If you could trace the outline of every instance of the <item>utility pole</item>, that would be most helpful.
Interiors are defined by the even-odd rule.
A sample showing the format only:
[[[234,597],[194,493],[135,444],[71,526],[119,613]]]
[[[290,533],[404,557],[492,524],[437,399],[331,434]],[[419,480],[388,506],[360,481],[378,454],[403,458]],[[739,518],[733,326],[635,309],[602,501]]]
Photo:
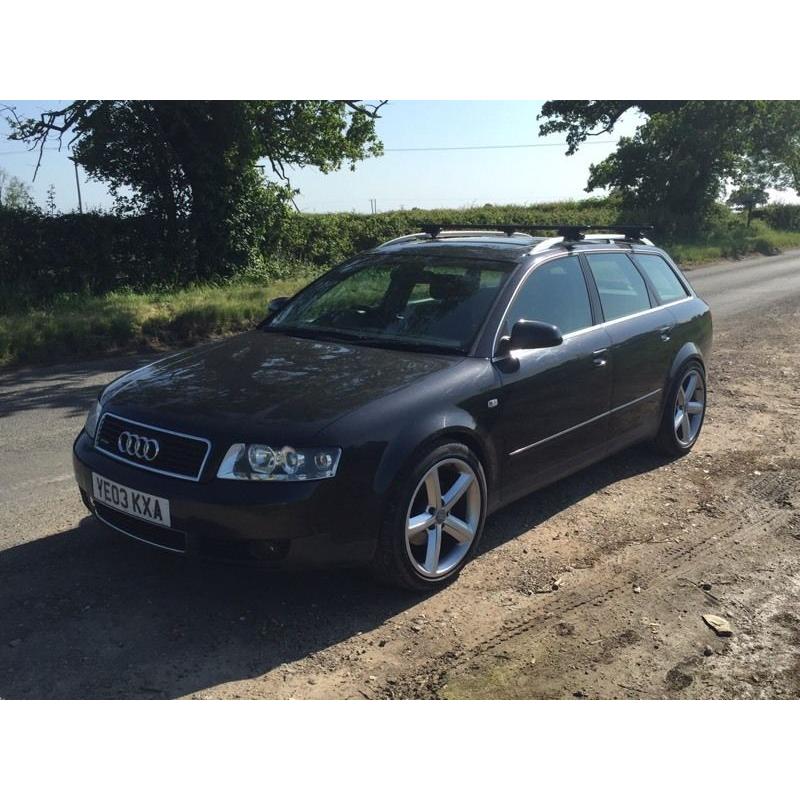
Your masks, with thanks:
[[[82,206],[82,202],[77,160],[73,156],[68,157],[73,161],[75,172],[77,192],[79,208],[79,213],[83,214]]]

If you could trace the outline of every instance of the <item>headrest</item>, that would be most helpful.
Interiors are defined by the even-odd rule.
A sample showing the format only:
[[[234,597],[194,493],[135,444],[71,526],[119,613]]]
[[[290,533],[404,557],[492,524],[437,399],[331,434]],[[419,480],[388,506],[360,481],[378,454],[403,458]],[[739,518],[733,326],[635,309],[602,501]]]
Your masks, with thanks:
[[[479,280],[473,280],[468,277],[464,276],[444,274],[431,275],[429,285],[431,297],[437,300],[459,299],[471,296],[479,287]]]

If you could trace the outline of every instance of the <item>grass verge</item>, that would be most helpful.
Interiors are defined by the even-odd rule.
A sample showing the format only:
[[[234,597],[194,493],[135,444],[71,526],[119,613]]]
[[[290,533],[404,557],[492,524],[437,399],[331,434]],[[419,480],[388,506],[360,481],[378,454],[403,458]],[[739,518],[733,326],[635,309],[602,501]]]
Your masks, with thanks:
[[[755,220],[749,228],[739,224],[729,226],[719,226],[704,236],[690,241],[678,241],[662,245],[681,266],[695,266],[723,259],[734,259],[753,254],[774,255],[786,249],[800,248],[800,232],[779,230],[772,229],[761,221]]]
[[[69,295],[61,297],[45,307],[20,313],[0,313],[0,367],[75,360],[117,352],[143,351],[191,345],[204,339],[247,329],[265,316],[268,300],[274,297],[293,294],[311,279],[307,278],[279,281],[269,284],[246,282],[223,285],[203,285],[170,292],[139,293],[124,291],[98,296]]]

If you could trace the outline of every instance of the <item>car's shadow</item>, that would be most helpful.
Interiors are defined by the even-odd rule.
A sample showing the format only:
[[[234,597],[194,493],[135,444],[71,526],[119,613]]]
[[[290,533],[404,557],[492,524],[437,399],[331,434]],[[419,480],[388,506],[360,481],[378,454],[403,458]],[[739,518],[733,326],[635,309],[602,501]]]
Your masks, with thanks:
[[[158,358],[158,354],[149,353],[115,357],[50,367],[30,367],[12,370],[0,370],[0,417],[9,417],[20,412],[51,408],[61,410],[67,416],[82,417],[90,404],[110,380],[109,375],[138,368]]]
[[[351,571],[324,573],[284,573],[181,560],[137,544],[86,518],[77,527],[0,552],[0,698],[174,698],[223,683],[259,676],[278,666],[319,652],[360,632],[367,633],[395,615],[420,603],[421,597],[375,585],[365,574]],[[662,465],[665,461],[637,447],[538,492],[491,517],[479,556],[538,524],[600,488]]]

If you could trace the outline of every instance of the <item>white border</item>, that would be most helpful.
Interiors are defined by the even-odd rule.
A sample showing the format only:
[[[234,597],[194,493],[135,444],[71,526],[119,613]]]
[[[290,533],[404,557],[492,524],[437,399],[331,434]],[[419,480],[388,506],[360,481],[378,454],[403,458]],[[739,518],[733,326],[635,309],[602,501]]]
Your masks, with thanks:
[[[647,4],[626,0],[609,5],[581,2],[569,4],[443,2],[259,4],[231,0],[223,5],[143,0],[137,5],[43,0],[35,6],[7,3],[3,9],[2,92],[7,99],[97,97],[262,97],[481,98],[659,97],[663,98],[796,97],[797,24],[792,6],[784,2]],[[574,797],[786,797],[796,792],[796,703],[628,702],[575,702],[556,703],[234,704],[0,702],[0,754],[3,764],[3,795],[12,798],[184,798],[443,796],[498,798],[538,795],[559,800]],[[429,743],[436,743],[436,758],[426,758]]]
[[[692,798],[787,797],[795,794],[796,705],[788,701],[763,702],[641,701],[484,702],[266,703],[166,703],[105,701],[93,703],[0,703],[0,751],[3,756],[3,791],[8,798],[65,798],[131,800],[146,798],[363,798],[514,797],[581,798]]]
[[[250,0],[229,0],[224,4],[140,0],[134,8],[92,0],[42,0],[34,6],[6,3],[2,11],[4,96],[19,99],[91,96],[105,98],[268,98],[513,99],[639,96],[647,98],[790,98],[796,96],[797,29],[791,4],[772,0],[751,4],[673,0],[668,4],[623,0],[607,5],[581,0],[566,5],[500,0],[489,5],[475,0],[407,0],[400,6],[355,0],[296,0],[292,3],[254,3]]]

